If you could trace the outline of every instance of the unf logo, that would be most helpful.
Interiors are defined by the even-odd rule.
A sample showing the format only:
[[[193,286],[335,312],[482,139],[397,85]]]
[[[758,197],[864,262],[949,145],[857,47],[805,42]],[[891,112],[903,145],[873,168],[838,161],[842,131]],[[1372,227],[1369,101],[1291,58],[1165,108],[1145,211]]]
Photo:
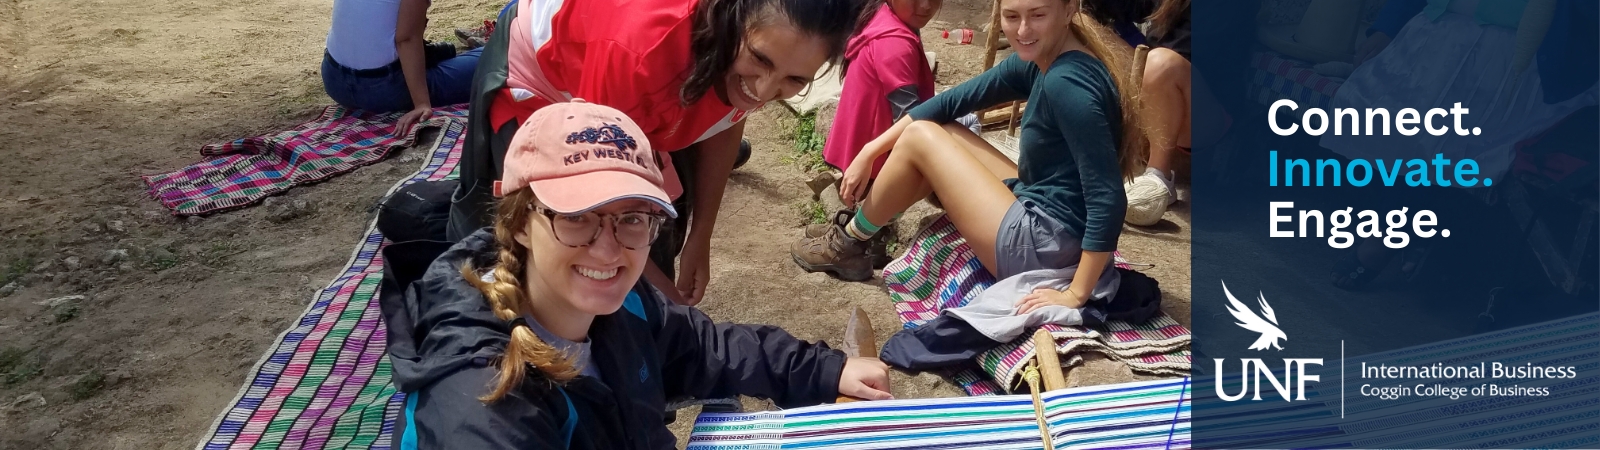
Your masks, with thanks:
[[[603,124],[599,129],[590,127],[578,132],[570,133],[565,142],[571,144],[581,142],[592,143],[606,143],[614,145],[619,150],[629,150],[637,148],[637,143],[635,139],[627,134],[620,126],[613,124]]]
[[[1305,374],[1307,364],[1323,365],[1323,359],[1284,359],[1284,378],[1281,383],[1271,367],[1261,359],[1250,358],[1242,359],[1239,393],[1230,396],[1225,392],[1223,371],[1224,359],[1214,359],[1216,378],[1215,387],[1217,395],[1225,401],[1237,401],[1254,391],[1253,400],[1260,400],[1261,380],[1264,376],[1286,401],[1305,400],[1305,385],[1307,381],[1320,381],[1320,376]],[[1236,325],[1261,335],[1248,348],[1252,350],[1261,351],[1271,348],[1283,350],[1279,340],[1287,341],[1288,337],[1278,326],[1278,321],[1273,310],[1262,295],[1258,293],[1258,302],[1262,308],[1259,316],[1229,292],[1224,281],[1223,289],[1228,302],[1228,311],[1238,321]]]

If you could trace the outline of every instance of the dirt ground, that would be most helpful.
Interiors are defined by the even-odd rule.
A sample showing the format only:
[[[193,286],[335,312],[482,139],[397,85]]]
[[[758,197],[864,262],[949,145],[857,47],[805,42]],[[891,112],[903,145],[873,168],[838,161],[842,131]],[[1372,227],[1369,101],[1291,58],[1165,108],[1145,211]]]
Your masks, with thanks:
[[[253,364],[348,259],[350,250],[373,216],[369,209],[393,182],[416,169],[408,153],[313,186],[299,187],[265,205],[208,217],[176,219],[148,195],[139,175],[170,171],[197,161],[200,146],[277,130],[307,120],[328,103],[318,72],[331,1],[247,0],[230,2],[101,0],[91,1],[0,0],[0,104],[9,116],[0,137],[0,287],[0,334],[0,448],[112,449],[193,447],[244,382]],[[796,207],[810,198],[805,175],[784,157],[792,147],[783,139],[794,121],[784,108],[769,107],[749,117],[748,135],[758,152],[731,180],[713,246],[713,277],[703,309],[717,320],[779,324],[802,338],[837,341],[850,311],[858,305],[870,314],[880,341],[900,327],[880,282],[848,283],[799,270],[786,253],[804,219]],[[1147,271],[1162,283],[1168,311],[1186,325],[1189,320],[1189,229],[1185,202],[1162,225],[1124,232],[1123,251],[1132,261],[1157,264]],[[922,32],[940,61],[939,83],[952,85],[979,72],[987,2],[948,0],[937,20]],[[429,37],[449,40],[450,30],[491,16],[503,3],[469,0],[434,4]],[[962,395],[959,390],[939,377],[894,375],[894,393],[902,398]],[[1078,385],[1138,379],[1119,363],[1096,359],[1068,375]],[[938,29],[977,28],[979,45],[961,47],[938,40]]]

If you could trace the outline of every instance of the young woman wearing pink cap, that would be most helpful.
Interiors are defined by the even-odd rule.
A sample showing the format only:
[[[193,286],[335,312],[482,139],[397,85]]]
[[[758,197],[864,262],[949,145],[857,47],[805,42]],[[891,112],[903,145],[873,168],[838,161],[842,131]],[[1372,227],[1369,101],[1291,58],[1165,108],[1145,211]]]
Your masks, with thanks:
[[[662,158],[665,186],[683,215],[667,225],[645,276],[660,285],[676,300],[695,305],[703,296],[709,275],[709,245],[724,189],[739,152],[745,114],[770,101],[794,96],[807,86],[825,63],[839,59],[860,18],[876,0],[519,0],[503,14],[483,53],[475,78],[468,133],[461,163],[461,184],[453,201],[450,235],[455,240],[488,223],[488,188],[498,173],[508,140],[532,111],[576,97],[617,108],[635,119],[654,147],[673,153]],[[670,277],[681,246],[682,257],[675,283]]]
[[[676,440],[664,425],[666,401],[678,398],[719,398],[740,394],[768,398],[785,407],[824,403],[843,395],[866,399],[889,399],[886,365],[871,358],[846,358],[841,352],[795,338],[775,326],[716,324],[695,308],[673,304],[641,276],[658,226],[677,213],[661,185],[662,176],[644,131],[616,109],[585,103],[562,103],[536,111],[509,142],[502,179],[492,187],[498,197],[493,225],[453,244],[415,240],[386,248],[386,283],[381,293],[396,386],[408,396],[404,415],[397,422],[397,448],[535,448],[670,449]]]

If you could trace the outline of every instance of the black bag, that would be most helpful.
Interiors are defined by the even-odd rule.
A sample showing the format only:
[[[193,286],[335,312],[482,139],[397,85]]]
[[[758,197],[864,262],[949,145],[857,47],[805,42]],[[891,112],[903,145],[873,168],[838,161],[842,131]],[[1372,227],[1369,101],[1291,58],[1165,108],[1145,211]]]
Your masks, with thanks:
[[[1114,268],[1120,272],[1121,279],[1118,291],[1113,300],[1106,307],[1105,312],[1110,320],[1121,320],[1136,324],[1141,323],[1160,313],[1162,295],[1157,281],[1141,272],[1119,268]]]
[[[419,181],[403,187],[382,202],[377,222],[377,229],[392,242],[397,243],[421,240],[438,241],[445,241],[452,195],[459,183],[455,179],[445,181]]]

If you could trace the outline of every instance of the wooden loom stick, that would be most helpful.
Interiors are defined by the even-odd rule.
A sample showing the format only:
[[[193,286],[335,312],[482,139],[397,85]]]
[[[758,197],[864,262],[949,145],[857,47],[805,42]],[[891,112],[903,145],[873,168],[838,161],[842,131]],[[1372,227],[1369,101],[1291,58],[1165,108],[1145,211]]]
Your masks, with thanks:
[[[1055,450],[1045,414],[1040,385],[1044,387],[1043,391],[1052,391],[1067,388],[1059,361],[1053,336],[1046,330],[1042,328],[1034,332],[1035,356],[1022,376],[1029,386],[1034,406],[1037,421],[1040,428],[1042,441],[1046,450]]]
[[[1006,105],[1001,105],[981,111],[985,114],[979,115],[981,125],[985,127],[996,124],[1011,121],[1012,114]],[[1019,112],[1026,110],[1026,105],[1022,105]]]
[[[862,309],[858,305],[848,320],[840,350],[848,357],[860,357],[864,356],[875,357],[874,355],[864,353],[877,350],[875,335],[871,322]],[[836,403],[854,402],[860,400],[856,398],[840,395],[836,399]]]
[[[994,0],[992,5],[990,21],[986,36],[984,67],[985,71],[993,67],[998,49],[998,45],[999,37],[1002,32],[1001,27],[1001,21],[1000,0]]]
[[[1013,101],[1010,105],[1007,121],[1007,133],[1012,136],[1016,136],[1016,132],[1018,127],[1018,122],[1021,114],[1019,108],[1022,102],[1020,101]]]
[[[1039,366],[1037,361],[1031,361],[1022,376],[1030,388],[1036,420],[1040,430],[1043,448],[1047,450],[1055,450],[1048,424],[1044,411],[1044,405],[1041,396]]]
[[[986,32],[985,55],[983,70],[986,71],[990,69],[994,66],[999,48],[999,38],[1002,33],[1001,22],[1000,0],[994,0],[992,3],[990,22]],[[976,115],[980,118],[980,123],[987,124],[985,119],[991,111],[998,110],[1004,106],[997,106],[978,111]]]
[[[1054,339],[1050,332],[1042,328],[1036,331],[1033,337],[1037,362],[1042,369],[1045,391],[1051,391],[1066,388],[1067,384],[1063,375],[1057,353]]]

